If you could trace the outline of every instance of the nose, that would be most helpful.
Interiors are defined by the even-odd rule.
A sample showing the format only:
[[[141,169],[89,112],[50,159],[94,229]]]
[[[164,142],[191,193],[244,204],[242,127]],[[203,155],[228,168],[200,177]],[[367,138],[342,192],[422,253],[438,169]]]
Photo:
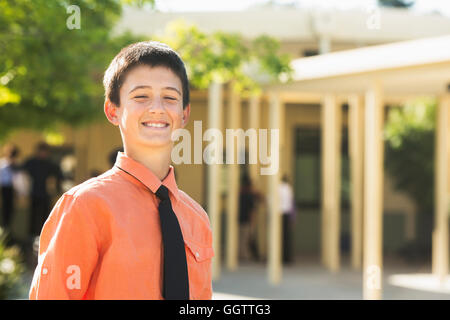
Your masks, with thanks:
[[[163,106],[162,100],[159,96],[155,96],[153,100],[149,107],[149,112],[152,113],[164,113],[165,111],[164,104]]]

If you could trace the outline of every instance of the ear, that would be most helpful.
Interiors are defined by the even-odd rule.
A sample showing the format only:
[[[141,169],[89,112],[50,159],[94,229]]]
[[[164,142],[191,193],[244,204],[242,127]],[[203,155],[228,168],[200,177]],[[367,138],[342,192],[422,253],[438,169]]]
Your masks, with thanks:
[[[184,128],[188,122],[189,121],[190,113],[190,104],[188,104],[183,110],[182,129],[183,128]]]
[[[108,99],[106,99],[104,105],[104,112],[109,122],[116,126],[118,126],[119,122],[118,113],[118,107]]]

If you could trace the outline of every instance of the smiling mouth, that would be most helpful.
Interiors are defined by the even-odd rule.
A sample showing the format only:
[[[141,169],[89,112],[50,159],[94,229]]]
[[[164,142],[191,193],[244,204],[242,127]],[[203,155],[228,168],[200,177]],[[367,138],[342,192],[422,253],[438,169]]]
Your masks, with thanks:
[[[142,122],[142,125],[149,128],[165,128],[169,126],[169,124],[164,122]]]

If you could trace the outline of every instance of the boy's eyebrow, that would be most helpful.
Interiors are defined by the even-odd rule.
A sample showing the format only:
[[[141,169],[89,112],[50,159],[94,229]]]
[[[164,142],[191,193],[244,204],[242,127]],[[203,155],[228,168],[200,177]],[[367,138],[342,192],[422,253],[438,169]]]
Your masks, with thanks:
[[[147,85],[140,85],[133,88],[133,89],[129,91],[129,94],[139,89],[144,89],[144,88],[148,89],[152,89],[152,87]],[[177,88],[173,87],[164,87],[163,89],[171,90],[176,91],[181,97],[181,93]]]

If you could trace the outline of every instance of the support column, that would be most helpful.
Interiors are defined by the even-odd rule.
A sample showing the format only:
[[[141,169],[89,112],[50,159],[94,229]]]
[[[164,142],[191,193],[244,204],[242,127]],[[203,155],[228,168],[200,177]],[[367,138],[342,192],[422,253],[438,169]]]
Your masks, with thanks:
[[[279,201],[280,169],[272,175],[268,175],[268,193],[269,215],[268,244],[268,270],[269,282],[272,284],[279,284],[281,280],[282,275],[281,248],[282,244],[281,235],[281,215]],[[281,103],[278,94],[271,92],[269,95],[269,130],[279,130],[279,137],[281,137],[282,121]],[[278,152],[280,155],[281,146],[280,141],[270,139],[271,152]],[[280,158],[282,157],[278,156],[279,163],[281,163]],[[273,144],[279,144],[277,146]]]
[[[435,223],[432,238],[432,271],[434,275],[438,276],[440,281],[444,281],[449,271],[449,243],[448,210],[448,165],[449,161],[448,138],[448,134],[450,99],[450,95],[447,94],[439,98],[436,115],[435,166]]]
[[[366,93],[365,100],[365,145],[364,168],[364,212],[363,223],[364,227],[363,232],[364,249],[363,254],[363,299],[382,299],[382,220],[383,208],[382,204],[383,184],[383,155],[384,145],[382,132],[384,119],[384,109],[381,82],[374,81]]]
[[[226,254],[227,262],[227,268],[230,270],[236,270],[238,263],[238,233],[239,229],[238,220],[238,207],[240,183],[240,172],[238,162],[238,158],[241,153],[242,145],[240,145],[240,138],[237,139],[236,147],[232,141],[228,141],[229,137],[228,133],[227,135],[226,144],[228,185],[227,208],[227,238],[227,250]],[[240,97],[235,91],[233,84],[231,82],[229,89],[229,102],[227,116],[227,129],[237,129],[240,127],[241,119]],[[232,159],[228,156],[232,154],[236,155]],[[229,135],[234,139],[235,139],[235,136]],[[227,163],[230,158],[231,163]]]
[[[322,258],[325,265],[330,271],[335,272],[339,270],[340,260],[340,204],[341,170],[341,159],[342,107],[338,104],[334,95],[329,94],[324,96],[323,103],[323,108],[321,113],[322,121],[322,221]]]
[[[362,259],[362,243],[363,199],[364,195],[363,191],[363,187],[364,137],[364,117],[363,102],[361,97],[357,95],[353,95],[349,97],[349,117],[348,126],[350,166],[351,186],[351,237],[352,241],[351,246],[351,260],[353,269],[357,270],[361,269]]]
[[[252,95],[249,100],[249,111],[248,115],[249,123],[249,128],[257,130],[260,128],[260,99],[261,99],[260,95]],[[258,186],[259,174],[259,167],[258,163],[249,165],[249,173],[252,180],[254,186]],[[249,146],[249,151],[250,153],[253,147],[255,147],[254,152],[257,151],[257,146],[253,146]]]
[[[323,54],[328,53],[331,51],[331,41],[329,36],[327,35],[321,35],[319,39],[319,54]]]
[[[213,247],[215,255],[212,260],[212,280],[218,280],[220,276],[221,256],[221,231],[220,192],[221,178],[220,174],[222,165],[217,162],[208,165],[207,169],[208,172],[207,210],[210,218],[213,235]],[[209,88],[208,103],[208,127],[221,130],[222,124],[222,84],[218,83],[212,83]]]

